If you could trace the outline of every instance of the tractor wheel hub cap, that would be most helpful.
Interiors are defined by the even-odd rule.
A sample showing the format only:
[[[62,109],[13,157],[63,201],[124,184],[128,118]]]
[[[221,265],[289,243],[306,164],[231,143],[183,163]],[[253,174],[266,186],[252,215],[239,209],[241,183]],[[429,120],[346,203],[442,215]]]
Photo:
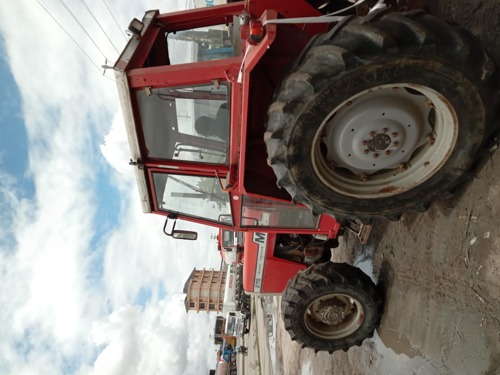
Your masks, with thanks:
[[[379,133],[368,141],[367,144],[367,148],[371,151],[373,152],[378,151],[382,151],[386,149],[390,146],[392,140],[390,136],[384,133]]]
[[[320,319],[323,323],[330,325],[334,325],[339,323],[343,321],[345,317],[344,311],[341,307],[337,306],[324,306],[318,314]]]

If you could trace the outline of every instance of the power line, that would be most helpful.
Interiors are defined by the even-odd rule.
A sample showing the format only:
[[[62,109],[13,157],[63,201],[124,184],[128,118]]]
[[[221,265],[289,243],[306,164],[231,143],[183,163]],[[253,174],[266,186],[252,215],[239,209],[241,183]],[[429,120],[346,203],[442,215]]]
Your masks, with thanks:
[[[127,37],[124,32],[120,27],[112,12],[107,4],[105,0],[103,0],[103,2],[105,5],[107,9],[114,21],[117,27],[120,31],[126,40],[127,40]]]
[[[99,27],[106,37],[113,47],[118,54],[119,52],[117,48],[112,41],[97,19],[94,15],[92,11],[86,3],[85,0],[80,0],[87,10]]]
[[[101,73],[101,69],[83,49],[78,43],[69,33],[57,20],[50,12],[41,2],[40,0],[37,0],[38,4],[43,8],[52,19],[65,33],[75,44],[88,59],[98,70]],[[114,80],[104,74],[103,74],[105,78],[109,79],[113,81],[115,81]]]
[[[69,8],[64,1],[65,0],[59,0],[59,1],[80,27],[83,31],[88,37],[92,42],[96,48],[97,48],[104,58],[104,59],[108,61],[110,59],[108,59],[100,48],[80,22],[77,18]]]

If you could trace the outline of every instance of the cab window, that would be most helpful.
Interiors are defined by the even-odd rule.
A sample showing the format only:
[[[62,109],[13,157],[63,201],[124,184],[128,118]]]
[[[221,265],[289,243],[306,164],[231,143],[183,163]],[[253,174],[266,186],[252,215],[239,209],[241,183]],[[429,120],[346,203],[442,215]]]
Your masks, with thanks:
[[[317,228],[319,221],[319,216],[313,216],[311,210],[306,207],[298,206],[291,203],[283,202],[248,196],[243,196],[243,202],[241,224],[244,227],[261,227],[294,228],[306,228],[310,229]]]
[[[212,26],[175,32],[167,34],[168,53],[170,57],[171,64],[178,64],[220,59],[234,56],[235,50],[233,40],[233,25],[214,25]]]
[[[228,86],[220,83],[208,83],[199,85],[186,87],[175,87],[139,90],[136,94],[142,124],[145,147],[145,152],[149,158],[219,164],[227,164],[228,154],[229,126],[229,119],[230,107]]]
[[[214,177],[184,175],[167,173],[153,172],[153,181],[155,190],[157,205],[159,210],[179,213],[183,215],[199,219],[228,224],[232,225],[233,221],[231,211],[229,193],[222,191],[218,179]]]

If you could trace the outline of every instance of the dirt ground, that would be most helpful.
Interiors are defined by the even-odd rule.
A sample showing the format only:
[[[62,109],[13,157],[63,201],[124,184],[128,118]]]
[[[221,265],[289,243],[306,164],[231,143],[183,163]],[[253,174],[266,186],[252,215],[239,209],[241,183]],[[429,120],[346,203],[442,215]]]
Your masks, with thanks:
[[[484,374],[489,375],[500,374],[500,152],[493,150],[488,159],[477,169],[474,180],[461,187],[451,199],[434,204],[427,212],[405,214],[399,222],[376,221],[369,242],[361,246],[353,236],[346,235],[334,257],[334,261],[348,261],[372,272],[385,291],[385,309],[381,323],[373,338],[346,352],[336,352],[331,355],[301,348],[289,338],[279,320],[277,328],[277,360],[281,365],[278,372],[285,375],[306,374]],[[482,39],[500,67],[500,0],[430,0],[430,12],[456,21]]]

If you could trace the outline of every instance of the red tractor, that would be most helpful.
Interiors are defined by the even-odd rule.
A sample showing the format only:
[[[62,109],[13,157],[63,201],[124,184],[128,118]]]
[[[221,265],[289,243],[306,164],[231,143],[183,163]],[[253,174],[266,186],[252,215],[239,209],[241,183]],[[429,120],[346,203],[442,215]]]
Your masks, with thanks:
[[[329,352],[357,345],[372,334],[382,316],[382,295],[369,277],[353,266],[329,262],[331,251],[349,220],[367,222],[376,217],[395,219],[408,210],[424,210],[431,202],[446,195],[468,175],[496,127],[492,112],[497,101],[493,61],[471,34],[419,10],[401,12],[374,1],[310,0],[249,0],[165,14],[149,10],[141,21],[134,19],[130,25],[131,38],[114,67],[143,211],[166,216],[164,233],[177,239],[196,239],[196,232],[176,229],[177,219],[245,233],[244,282],[247,293],[282,294],[282,311],[286,329],[302,346]]]

